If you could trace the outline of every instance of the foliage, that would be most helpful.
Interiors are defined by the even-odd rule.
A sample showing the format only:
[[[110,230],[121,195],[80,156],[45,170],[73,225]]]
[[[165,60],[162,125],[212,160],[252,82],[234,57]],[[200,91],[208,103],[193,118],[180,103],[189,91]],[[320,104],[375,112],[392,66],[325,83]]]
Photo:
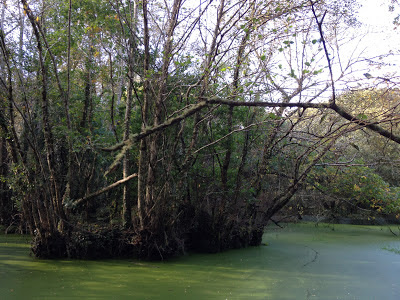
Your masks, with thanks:
[[[333,195],[340,199],[345,199],[354,205],[359,207],[380,213],[387,214],[400,214],[400,208],[399,187],[390,187],[389,184],[371,168],[362,166],[352,166],[350,167],[344,167],[340,168],[330,167],[321,168],[317,171],[314,184],[316,188],[327,194]]]

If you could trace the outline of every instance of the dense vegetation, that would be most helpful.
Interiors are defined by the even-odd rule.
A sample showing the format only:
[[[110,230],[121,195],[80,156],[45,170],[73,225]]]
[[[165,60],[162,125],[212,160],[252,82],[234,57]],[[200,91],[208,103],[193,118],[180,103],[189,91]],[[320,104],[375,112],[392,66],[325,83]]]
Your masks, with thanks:
[[[358,24],[352,13],[357,5],[352,1],[206,1],[199,3],[180,1],[97,0],[67,1],[43,0],[30,3],[22,0],[3,2],[0,37],[1,55],[0,159],[1,193],[0,222],[8,228],[15,228],[34,235],[33,252],[37,257],[57,257],[64,256],[84,258],[127,256],[162,259],[192,249],[211,252],[259,244],[265,225],[294,199],[300,213],[319,202],[329,211],[342,214],[353,212],[344,202],[373,214],[399,214],[398,162],[399,93],[395,80],[377,77],[374,89],[362,88],[339,94],[335,89],[336,82],[348,76],[354,61],[337,71],[332,55],[339,55],[340,35]],[[306,194],[314,197],[311,204],[300,200]],[[379,154],[382,163],[372,163]]]

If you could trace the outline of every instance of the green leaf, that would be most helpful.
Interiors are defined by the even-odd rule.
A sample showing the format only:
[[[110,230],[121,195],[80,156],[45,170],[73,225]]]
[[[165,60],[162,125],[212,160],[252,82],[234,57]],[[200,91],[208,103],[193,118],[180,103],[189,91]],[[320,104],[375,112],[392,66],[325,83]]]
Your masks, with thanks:
[[[358,113],[357,118],[363,120],[367,120],[368,118],[368,116],[364,114],[359,114]]]
[[[278,118],[278,116],[277,115],[273,113],[269,113],[268,115],[268,119],[269,118],[274,120]]]

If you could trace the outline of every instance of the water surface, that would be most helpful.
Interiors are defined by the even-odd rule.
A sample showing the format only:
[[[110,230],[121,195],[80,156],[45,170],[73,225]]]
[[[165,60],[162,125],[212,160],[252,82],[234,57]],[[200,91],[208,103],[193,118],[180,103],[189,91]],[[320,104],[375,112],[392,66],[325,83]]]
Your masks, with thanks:
[[[0,299],[69,299],[73,298],[98,299],[279,299],[400,299],[400,238],[392,235],[387,227],[380,227],[345,225],[336,225],[292,224],[283,229],[273,227],[269,228],[264,236],[262,246],[230,251],[217,254],[191,254],[165,262],[144,262],[133,260],[84,261],[76,260],[39,260],[29,256],[29,244],[26,237],[0,235]],[[398,232],[397,227],[392,227],[394,232]]]

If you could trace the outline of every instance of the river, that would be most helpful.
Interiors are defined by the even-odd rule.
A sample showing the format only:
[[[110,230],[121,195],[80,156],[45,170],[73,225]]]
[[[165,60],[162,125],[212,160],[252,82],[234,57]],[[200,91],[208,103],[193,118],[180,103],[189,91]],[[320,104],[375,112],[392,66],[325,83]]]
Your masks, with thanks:
[[[283,229],[276,227],[267,228],[262,246],[236,250],[215,254],[190,254],[164,262],[147,262],[132,260],[83,261],[79,260],[40,260],[29,256],[29,237],[8,235],[0,235],[0,299],[175,299],[324,299],[400,299],[400,238],[393,235],[387,227],[321,224],[317,226],[309,224],[289,224]],[[399,234],[399,229],[393,225],[392,231]]]

